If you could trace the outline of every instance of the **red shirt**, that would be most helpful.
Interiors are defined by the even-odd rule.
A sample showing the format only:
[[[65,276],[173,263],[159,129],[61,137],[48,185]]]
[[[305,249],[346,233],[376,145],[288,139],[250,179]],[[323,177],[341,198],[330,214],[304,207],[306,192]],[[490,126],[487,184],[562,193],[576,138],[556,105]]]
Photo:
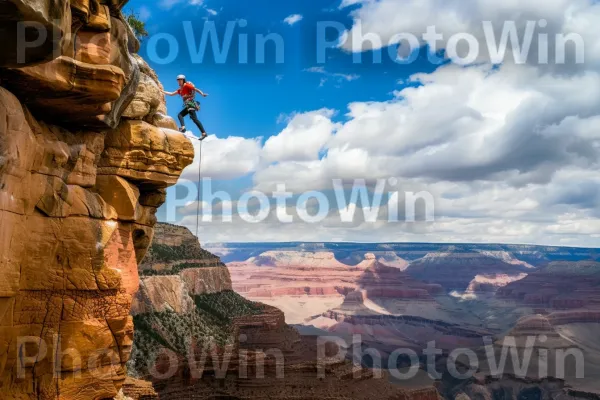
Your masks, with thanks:
[[[184,100],[189,100],[194,98],[195,96],[195,86],[190,82],[186,82],[181,88],[177,90],[177,94],[181,95],[182,96]]]

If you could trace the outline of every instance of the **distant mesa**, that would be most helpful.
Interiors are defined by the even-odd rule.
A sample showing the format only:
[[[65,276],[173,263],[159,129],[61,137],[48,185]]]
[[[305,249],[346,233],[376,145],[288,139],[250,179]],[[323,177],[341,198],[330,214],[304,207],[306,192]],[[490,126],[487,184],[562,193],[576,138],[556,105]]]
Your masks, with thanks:
[[[600,263],[593,261],[581,261],[577,262],[553,262],[546,267],[529,274],[526,278],[513,282],[498,291],[498,297],[513,300],[523,305],[539,308],[555,310],[575,310],[585,308],[595,308],[600,307]]]

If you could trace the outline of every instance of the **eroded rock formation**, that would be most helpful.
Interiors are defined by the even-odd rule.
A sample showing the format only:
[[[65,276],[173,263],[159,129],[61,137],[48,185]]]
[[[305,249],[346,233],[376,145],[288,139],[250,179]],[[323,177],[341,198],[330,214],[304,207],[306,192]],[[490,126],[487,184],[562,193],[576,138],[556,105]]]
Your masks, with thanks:
[[[282,306],[285,298],[301,296],[329,298],[336,305],[341,304],[345,295],[359,289],[364,291],[368,298],[388,298],[432,301],[432,296],[443,291],[440,285],[420,283],[398,268],[384,265],[371,253],[364,255],[362,261],[356,265],[350,266],[342,263],[330,252],[273,251],[264,253],[245,262],[230,263],[228,267],[231,272],[235,290],[249,299],[266,302],[271,305]],[[304,319],[328,308],[320,309],[307,307]],[[317,298],[315,306],[327,306],[328,302]],[[295,319],[289,319],[295,323],[301,322]]]
[[[132,315],[156,312],[172,311],[181,314],[186,314],[195,311],[193,296],[216,293],[232,290],[231,278],[225,265],[215,256],[201,248],[200,244],[187,228],[163,223],[156,224],[154,240],[140,267],[141,282],[140,289],[136,295],[132,307]]]
[[[147,381],[139,380],[128,376],[124,383],[120,394],[113,400],[158,400],[159,396],[154,389],[151,382]]]
[[[145,86],[160,87],[156,77],[142,60],[133,56],[139,45],[119,11],[125,1],[78,0],[68,1],[7,0],[0,3],[3,42],[0,55],[0,252],[0,399],[106,399],[116,396],[126,377],[125,364],[129,358],[133,337],[133,323],[129,313],[133,297],[138,289],[138,263],[144,256],[152,237],[156,210],[165,200],[165,188],[175,183],[182,171],[193,159],[193,147],[185,137],[164,123],[164,100],[157,90],[144,90]],[[42,28],[49,38],[37,46],[15,47],[22,21],[37,22],[27,28],[25,40],[34,41]]]
[[[573,262],[569,261],[553,262],[523,278],[498,289],[495,300],[490,302],[489,306],[499,305],[505,309],[522,309],[526,314],[514,322],[513,326],[497,338],[493,346],[493,359],[500,360],[503,352],[512,351],[521,362],[509,361],[499,375],[486,350],[478,350],[481,360],[485,360],[480,366],[477,379],[463,382],[457,387],[455,382],[450,384],[450,391],[446,388],[441,389],[450,398],[457,389],[463,390],[470,398],[559,398],[564,399],[587,398],[597,398],[600,391],[597,377],[600,372],[600,356],[597,345],[597,339],[600,328],[600,311],[598,298],[600,281],[600,264],[592,260]],[[527,354],[534,354],[529,360]]]
[[[524,279],[514,282],[499,290],[498,297],[513,300],[521,304],[530,306],[550,312],[554,310],[570,310],[585,309],[600,310],[600,263],[593,261],[581,261],[577,262],[553,262],[546,267],[528,276]]]
[[[424,257],[411,263],[407,270],[410,275],[417,279],[442,285],[447,292],[456,291],[462,292],[469,291],[493,291],[511,281],[522,279],[524,274],[529,273],[535,269],[527,263],[519,260],[503,252],[476,252],[452,251],[429,253]]]
[[[503,246],[513,251],[497,251],[486,245],[348,245],[318,244],[271,245],[284,250],[270,250],[268,244],[245,244],[217,245],[217,249],[237,257],[258,249],[246,262],[229,262],[235,287],[250,299],[263,302],[285,310],[288,321],[297,324],[302,333],[338,336],[350,343],[351,335],[360,335],[363,347],[377,349],[383,358],[399,348],[411,348],[419,353],[429,341],[435,341],[436,347],[443,351],[438,360],[438,371],[444,371],[444,377],[439,384],[440,391],[447,399],[521,399],[525,398],[568,399],[582,397],[596,398],[600,390],[597,381],[600,362],[597,344],[600,321],[598,294],[600,264],[595,261],[581,261],[580,257],[590,257],[588,250],[518,246]],[[493,337],[492,357],[500,361],[505,338],[509,345],[514,341],[518,357],[524,361],[525,347],[530,344],[533,356],[523,375],[509,360],[501,377],[494,376],[488,363],[488,347],[481,347]],[[457,379],[448,372],[449,353],[455,348],[467,348],[476,352],[480,367],[472,379]],[[368,252],[359,256],[358,249],[380,249],[386,247],[402,249],[395,254],[411,259],[411,249],[440,248],[444,251],[429,251],[413,261],[403,273],[401,264],[391,269],[387,262],[395,257],[374,257]],[[585,361],[575,366],[573,354],[563,364],[561,352],[583,352]],[[546,364],[538,358],[547,353],[548,375],[540,376]],[[564,364],[565,374],[557,372]],[[585,372],[583,378],[576,378],[576,374]],[[558,259],[575,261],[548,262]]]

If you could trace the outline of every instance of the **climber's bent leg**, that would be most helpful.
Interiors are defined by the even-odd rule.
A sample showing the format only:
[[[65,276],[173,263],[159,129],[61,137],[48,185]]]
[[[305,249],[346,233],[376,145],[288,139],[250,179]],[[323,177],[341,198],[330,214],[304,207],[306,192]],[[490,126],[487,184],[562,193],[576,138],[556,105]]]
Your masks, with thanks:
[[[202,137],[205,138],[207,135],[202,123],[201,123],[197,117],[197,115],[196,111],[192,110],[188,110],[189,112],[189,114],[192,120],[197,126],[201,132],[202,133]]]
[[[185,124],[184,117],[188,115],[189,112],[187,108],[185,108],[178,114],[178,118],[180,123],[180,129],[181,131],[185,131]]]

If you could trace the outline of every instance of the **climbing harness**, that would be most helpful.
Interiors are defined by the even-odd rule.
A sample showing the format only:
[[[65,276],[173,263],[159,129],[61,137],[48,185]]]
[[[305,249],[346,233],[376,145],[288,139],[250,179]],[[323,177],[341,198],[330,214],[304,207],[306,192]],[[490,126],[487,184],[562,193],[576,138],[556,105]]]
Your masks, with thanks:
[[[185,108],[189,111],[199,111],[200,109],[200,103],[197,101],[193,99],[186,101],[184,101],[184,108]]]

